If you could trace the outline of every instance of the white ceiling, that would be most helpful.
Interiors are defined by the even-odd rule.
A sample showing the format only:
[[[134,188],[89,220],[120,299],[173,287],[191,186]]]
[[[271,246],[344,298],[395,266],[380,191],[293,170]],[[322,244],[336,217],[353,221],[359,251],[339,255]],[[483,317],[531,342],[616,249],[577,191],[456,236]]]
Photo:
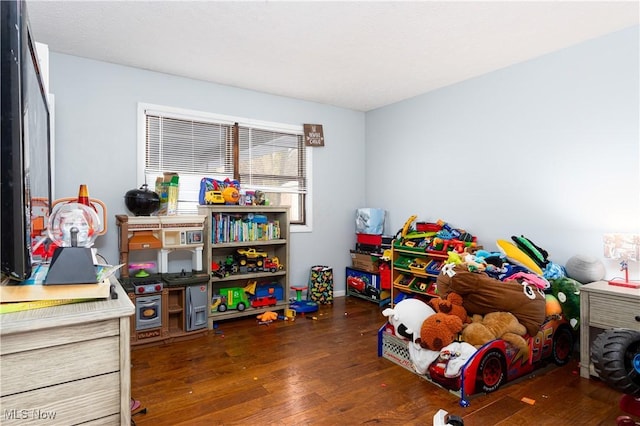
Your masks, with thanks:
[[[364,111],[383,106],[619,30],[639,23],[639,1],[550,1],[546,2],[528,1],[417,1],[409,2],[387,1],[310,2],[258,1],[26,1],[36,40],[49,46],[52,51],[274,94]]]

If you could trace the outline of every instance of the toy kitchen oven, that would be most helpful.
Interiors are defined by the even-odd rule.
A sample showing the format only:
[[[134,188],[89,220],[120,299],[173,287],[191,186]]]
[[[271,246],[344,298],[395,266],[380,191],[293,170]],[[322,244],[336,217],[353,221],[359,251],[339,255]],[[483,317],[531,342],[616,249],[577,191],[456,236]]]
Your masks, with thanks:
[[[119,240],[120,262],[124,266],[120,271],[120,281],[136,309],[135,315],[131,319],[131,346],[167,343],[176,339],[189,338],[207,334],[208,311],[207,309],[208,275],[203,266],[204,224],[206,216],[201,215],[153,216],[136,216],[116,215],[116,223],[119,228]],[[169,273],[170,265],[169,258],[172,253],[190,251],[192,264],[189,272]],[[156,255],[157,262],[148,261],[140,263],[131,262],[132,252],[136,252],[135,257],[146,257]]]
[[[166,330],[163,333],[163,293],[166,292],[164,283],[158,273],[142,278],[133,277],[129,278],[121,278],[120,282],[132,301],[135,307],[135,313],[132,319],[132,342],[147,340],[163,339],[168,334]]]

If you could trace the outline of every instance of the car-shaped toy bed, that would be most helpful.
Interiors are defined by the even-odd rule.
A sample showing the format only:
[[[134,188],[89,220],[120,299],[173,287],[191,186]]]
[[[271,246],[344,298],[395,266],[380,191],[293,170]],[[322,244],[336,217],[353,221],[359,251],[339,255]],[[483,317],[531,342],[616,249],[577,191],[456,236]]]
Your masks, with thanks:
[[[548,318],[541,326],[537,334],[526,338],[529,348],[528,353],[523,353],[503,339],[495,339],[483,345],[469,357],[454,377],[447,373],[447,367],[452,358],[446,349],[442,350],[439,357],[429,365],[427,373],[419,376],[459,396],[461,406],[465,407],[469,405],[469,397],[475,394],[493,392],[502,385],[524,376],[552,362],[559,366],[568,363],[573,350],[574,331],[562,315]],[[416,373],[409,355],[409,346],[413,343],[396,335],[394,328],[390,323],[385,323],[378,331],[378,356],[386,358]]]

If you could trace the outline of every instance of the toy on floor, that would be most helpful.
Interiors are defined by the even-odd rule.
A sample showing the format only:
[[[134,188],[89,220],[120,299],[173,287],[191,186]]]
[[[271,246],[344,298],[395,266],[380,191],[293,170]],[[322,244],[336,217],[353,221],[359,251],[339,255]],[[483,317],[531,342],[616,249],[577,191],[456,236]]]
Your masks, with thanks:
[[[302,291],[307,290],[307,287],[297,287],[293,286],[290,288],[296,292],[296,300],[290,304],[290,309],[294,310],[297,313],[303,314],[307,313],[316,312],[318,309],[318,305],[316,302],[302,299]]]
[[[596,372],[601,379],[611,387],[624,393],[619,404],[621,411],[640,418],[640,332],[629,329],[609,329],[598,335],[590,349],[590,355]],[[616,420],[617,426],[636,426],[640,424],[628,416],[619,416]]]
[[[448,412],[440,408],[436,413],[433,418],[433,426],[465,426],[462,418],[458,416],[448,414]]]
[[[141,408],[141,403],[140,401],[133,398],[132,397],[130,401],[131,419],[131,425],[134,426],[136,425],[135,421],[133,420],[133,416],[139,415],[143,415],[147,413],[147,407]]]
[[[278,317],[277,313],[271,311],[267,311],[259,315],[257,315],[257,319],[262,323],[269,323],[274,321],[278,319]]]

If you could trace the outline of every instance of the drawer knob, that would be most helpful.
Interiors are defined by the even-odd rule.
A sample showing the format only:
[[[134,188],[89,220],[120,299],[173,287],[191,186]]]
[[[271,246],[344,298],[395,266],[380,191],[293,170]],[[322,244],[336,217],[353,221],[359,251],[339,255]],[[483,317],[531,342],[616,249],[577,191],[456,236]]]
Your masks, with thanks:
[[[640,322],[640,315],[636,316],[635,315],[635,320],[638,322]]]

